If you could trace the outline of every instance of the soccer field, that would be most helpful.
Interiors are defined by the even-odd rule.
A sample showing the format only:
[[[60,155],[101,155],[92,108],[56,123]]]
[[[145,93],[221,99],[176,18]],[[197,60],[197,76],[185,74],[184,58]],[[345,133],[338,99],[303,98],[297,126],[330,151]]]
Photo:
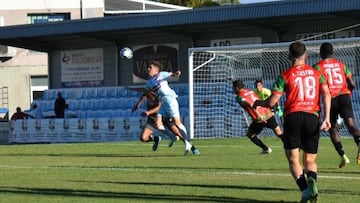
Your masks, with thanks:
[[[272,155],[259,155],[260,150],[246,138],[224,139],[199,139],[193,141],[201,152],[201,156],[183,156],[184,143],[178,142],[171,148],[167,147],[167,141],[163,140],[160,144],[158,151],[153,152],[151,143],[131,142],[107,143],[16,145],[6,145],[0,146],[0,189],[1,195],[0,202],[153,202],[250,202],[254,203],[287,202],[298,202],[301,195],[295,183],[291,177],[283,151],[281,142],[275,137],[262,138],[264,142],[272,147],[273,151]],[[343,139],[343,144],[347,153],[352,162],[346,168],[338,169],[339,158],[334,149],[329,138],[321,138],[318,160],[319,171],[318,175],[319,201],[324,203],[337,202],[355,203],[360,201],[360,166],[356,164],[355,156],[357,149],[352,139]]]

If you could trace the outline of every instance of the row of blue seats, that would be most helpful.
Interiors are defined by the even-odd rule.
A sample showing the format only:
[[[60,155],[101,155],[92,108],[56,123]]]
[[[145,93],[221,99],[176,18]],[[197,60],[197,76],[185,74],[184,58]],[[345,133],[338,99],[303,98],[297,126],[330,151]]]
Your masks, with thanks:
[[[88,110],[103,110],[132,109],[136,104],[139,99],[139,97],[126,97],[124,98],[112,98],[90,99],[69,99],[65,101],[68,105],[68,106],[67,110],[74,111],[81,110],[79,111]],[[44,112],[50,111],[54,111],[55,100],[51,100],[49,101],[37,101],[37,103]],[[189,97],[187,96],[180,96],[182,97],[178,97],[179,105],[181,107],[188,107],[189,103]],[[145,109],[145,104],[143,103],[141,107],[141,108]]]
[[[128,118],[133,117],[141,117],[141,112],[142,114],[143,110],[138,110],[134,112],[131,112],[131,109],[126,110],[120,109],[116,110],[86,110],[82,111],[80,110],[76,111],[66,110],[65,113],[65,118],[81,118],[85,119],[90,118],[115,118],[124,117]],[[188,108],[180,108],[180,111],[181,117],[190,116],[188,115],[189,113]],[[51,116],[51,112],[45,112],[46,115]]]
[[[121,86],[112,87],[80,88],[57,89],[51,89],[44,92],[42,100],[55,100],[58,92],[61,92],[63,97],[66,99],[83,99],[102,98],[106,98],[129,97],[140,97],[142,94],[142,92],[127,89]],[[178,95],[188,95],[189,93],[188,89],[188,85],[184,84],[172,84],[171,86]],[[143,88],[139,86],[134,88]]]
[[[65,98],[68,105],[67,112],[76,112],[77,116],[83,117],[86,111],[87,116],[93,115],[105,117],[109,115],[105,111],[119,110],[116,115],[111,116],[121,116],[120,112],[123,110],[131,110],[139,99],[143,92],[129,90],[124,87],[119,86],[117,87],[107,87],[85,88],[52,89],[45,91],[42,98],[35,101],[45,114],[50,115],[54,113],[55,101],[58,92],[61,92],[63,97]],[[180,107],[188,108],[189,102],[189,93],[187,84],[174,84],[170,85],[179,96],[178,98]],[[145,103],[140,107],[145,109]],[[89,112],[93,111],[93,113]]]

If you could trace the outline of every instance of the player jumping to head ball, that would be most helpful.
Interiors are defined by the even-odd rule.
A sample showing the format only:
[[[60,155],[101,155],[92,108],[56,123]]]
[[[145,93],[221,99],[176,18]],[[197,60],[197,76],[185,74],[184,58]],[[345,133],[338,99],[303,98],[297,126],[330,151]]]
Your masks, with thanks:
[[[150,77],[147,81],[145,88],[151,91],[155,92],[155,94],[159,99],[161,105],[157,115],[156,124],[159,130],[163,130],[165,129],[163,125],[162,118],[163,117],[169,118],[173,119],[174,124],[177,129],[181,132],[179,137],[182,139],[185,144],[185,151],[184,155],[186,155],[191,151],[196,155],[200,154],[199,150],[191,143],[190,138],[187,134],[187,131],[185,127],[182,123],[180,118],[179,105],[177,99],[177,94],[170,88],[168,84],[168,80],[172,77],[178,77],[181,75],[181,71],[172,72],[162,71],[162,65],[157,61],[150,61],[149,65],[147,70]]]

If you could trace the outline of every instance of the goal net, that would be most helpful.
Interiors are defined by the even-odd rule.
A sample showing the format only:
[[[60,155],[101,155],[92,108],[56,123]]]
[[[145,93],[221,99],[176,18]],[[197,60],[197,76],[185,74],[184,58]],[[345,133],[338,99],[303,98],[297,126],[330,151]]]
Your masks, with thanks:
[[[264,87],[271,89],[274,82],[280,73],[291,66],[288,56],[288,49],[289,43],[278,43],[274,44],[265,44],[224,47],[217,47],[195,48],[189,49],[189,61],[190,69],[189,80],[190,92],[189,96],[190,104],[189,109],[190,133],[192,138],[213,138],[236,137],[245,136],[248,126],[252,121],[235,100],[235,95],[232,90],[232,81],[236,79],[243,80],[246,88],[253,89],[255,80],[261,79],[263,83]],[[326,41],[332,43],[334,47],[334,57],[342,61],[350,68],[358,88],[360,87],[360,79],[359,75],[360,63],[360,39],[357,38]],[[319,51],[320,46],[324,41],[310,41],[306,43],[308,57],[307,64],[312,65],[320,60]],[[352,96],[353,106],[355,117],[358,124],[360,121],[360,109],[359,90],[355,89]],[[274,136],[274,133],[268,129],[264,129],[261,134],[265,136]],[[349,135],[348,130],[344,128],[340,130],[342,135]],[[277,118],[279,124],[282,124],[279,118]],[[281,98],[282,105],[285,98]],[[324,133],[321,135],[328,135]]]

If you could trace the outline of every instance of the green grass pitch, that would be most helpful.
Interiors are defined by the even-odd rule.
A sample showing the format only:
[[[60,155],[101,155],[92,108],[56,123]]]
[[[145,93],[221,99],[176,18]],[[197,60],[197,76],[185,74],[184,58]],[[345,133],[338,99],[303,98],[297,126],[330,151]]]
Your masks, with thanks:
[[[163,140],[160,144],[158,151],[153,152],[151,143],[131,142],[70,144],[0,145],[0,202],[121,202],[248,202],[253,203],[298,202],[301,195],[294,181],[291,177],[282,147],[281,141],[274,137],[267,137],[261,139],[273,149],[272,155],[259,155],[260,149],[254,145],[246,138],[216,139],[195,139],[194,142],[201,152],[201,156],[183,156],[184,144],[178,141],[171,149],[167,147],[167,141]],[[352,139],[343,139],[343,144],[351,163],[343,169],[338,169],[339,158],[334,149],[329,138],[321,138],[318,159],[319,170],[318,174],[319,202],[329,203],[334,202],[356,203],[360,201],[360,167],[355,161],[357,149]]]

